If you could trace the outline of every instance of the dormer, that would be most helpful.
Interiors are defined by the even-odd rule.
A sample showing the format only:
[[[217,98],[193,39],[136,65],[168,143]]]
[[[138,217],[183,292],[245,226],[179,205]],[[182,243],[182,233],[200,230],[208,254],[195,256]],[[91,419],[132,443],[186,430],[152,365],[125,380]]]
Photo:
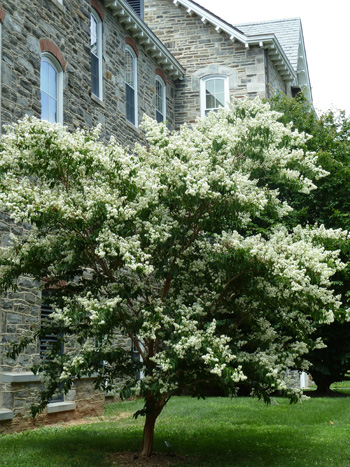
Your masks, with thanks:
[[[125,0],[141,18],[142,19],[144,19],[144,0]]]

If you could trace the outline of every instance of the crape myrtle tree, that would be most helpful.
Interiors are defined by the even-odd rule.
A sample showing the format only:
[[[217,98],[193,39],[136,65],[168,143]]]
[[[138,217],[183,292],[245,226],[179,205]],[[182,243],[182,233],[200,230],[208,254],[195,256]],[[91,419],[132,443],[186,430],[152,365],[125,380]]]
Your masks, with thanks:
[[[305,142],[305,150],[314,151],[318,156],[319,165],[329,173],[327,177],[321,178],[316,181],[317,189],[308,195],[284,191],[285,196],[294,210],[284,221],[290,226],[301,224],[305,225],[314,223],[323,224],[328,228],[338,228],[350,230],[350,120],[344,111],[330,110],[318,116],[302,93],[295,100],[282,95],[276,95],[271,101],[272,107],[282,113],[279,120],[284,123],[292,122],[294,128],[313,136]],[[334,322],[329,325],[317,324],[316,332],[327,346],[313,350],[306,356],[312,364],[309,370],[317,386],[317,392],[321,395],[334,395],[329,386],[334,382],[343,380],[346,374],[350,369],[350,324],[347,309],[349,305],[350,293],[350,242],[348,241],[342,245],[341,258],[348,266],[335,275],[331,285],[340,296],[343,304],[336,313]]]
[[[96,388],[113,389],[123,375],[122,396],[136,392],[144,398],[143,408],[134,415],[145,415],[141,455],[149,456],[152,450],[155,422],[170,397],[184,391],[194,396],[203,396],[206,385],[217,385],[233,395],[239,382],[248,380],[254,394],[267,400],[272,390],[283,389],[294,399],[297,394],[287,387],[284,377],[287,370],[294,367],[308,348],[322,344],[310,337],[314,321],[330,322],[341,303],[330,288],[330,278],[342,265],[335,248],[325,249],[324,242],[343,242],[345,232],[316,227],[288,229],[276,223],[292,210],[272,185],[287,185],[291,189],[309,193],[314,187],[312,179],[325,175],[314,156],[300,149],[308,137],[278,122],[279,115],[259,100],[241,100],[177,132],[170,133],[165,126],[146,118],[143,125],[148,144],[135,146],[133,151],[119,147],[113,139],[106,145],[98,141],[98,129],[92,132],[78,131],[72,134],[60,126],[28,118],[8,128],[0,143],[0,205],[14,220],[31,226],[21,238],[12,237],[12,244],[1,251],[1,289],[15,288],[17,278],[27,274],[55,292],[46,298],[54,310],[47,325],[58,338],[50,353],[34,370],[43,373],[46,386],[37,410],[42,409],[59,386],[67,393],[76,377],[95,374]],[[132,361],[129,351],[115,344],[116,333],[129,338],[140,355],[140,362]],[[269,218],[276,226],[259,234],[251,224],[260,220],[264,225]],[[25,336],[13,346],[13,354],[20,352],[32,336]],[[63,355],[58,351],[63,342],[76,342]],[[135,381],[136,370],[143,370],[143,379]],[[49,332],[37,329],[34,339]]]

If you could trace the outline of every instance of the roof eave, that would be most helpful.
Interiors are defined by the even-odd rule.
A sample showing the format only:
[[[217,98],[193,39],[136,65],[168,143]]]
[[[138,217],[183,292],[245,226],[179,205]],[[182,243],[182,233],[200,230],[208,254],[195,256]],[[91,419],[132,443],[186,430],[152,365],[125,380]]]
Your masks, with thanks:
[[[252,45],[258,45],[269,50],[269,56],[285,81],[296,81],[296,74],[284,51],[275,35],[273,34],[264,34],[253,36],[247,36],[234,27],[221,20],[217,16],[212,14],[208,11],[190,0],[173,0],[173,3],[177,6],[181,5],[186,8],[188,14],[195,14],[200,17],[203,23],[207,22],[213,25],[218,33],[224,32],[229,35],[231,40],[241,42],[247,49]]]
[[[215,15],[204,9],[200,6],[194,3],[190,0],[173,0],[174,5],[177,6],[181,5],[187,9],[187,14],[195,14],[200,17],[203,23],[208,23],[212,24],[219,33],[223,32],[227,33],[230,37],[232,41],[236,40],[241,43],[246,44],[248,38],[242,33],[232,26],[230,26]]]
[[[174,79],[183,79],[185,74],[185,70],[170,52],[131,7],[127,3],[122,0],[103,0],[104,5],[109,8],[114,16],[118,17],[120,23],[129,31],[131,31],[131,35],[137,39],[151,56],[156,59],[157,63],[161,65],[164,70]]]
[[[311,104],[313,101],[312,90],[309,72],[305,45],[303,35],[302,27],[301,26],[300,35],[299,45],[299,49],[302,48],[302,57],[299,56],[299,51],[298,52],[298,82],[302,89],[306,90],[306,96]],[[302,62],[302,67],[303,68],[299,69],[299,58]],[[299,74],[301,74],[305,77],[302,81]]]
[[[268,50],[270,59],[285,81],[295,81],[297,77],[296,73],[278,40],[275,34],[259,34],[261,35],[247,36],[247,41],[248,45],[258,45],[263,48]]]

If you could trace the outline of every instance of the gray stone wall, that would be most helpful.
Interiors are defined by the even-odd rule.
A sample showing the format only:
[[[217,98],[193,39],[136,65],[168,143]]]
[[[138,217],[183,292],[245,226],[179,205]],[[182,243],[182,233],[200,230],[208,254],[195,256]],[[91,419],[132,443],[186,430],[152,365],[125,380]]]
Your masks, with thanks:
[[[184,80],[177,83],[176,92],[175,122],[177,127],[184,122],[192,123],[200,113],[200,102],[199,79],[210,74],[225,74],[229,76],[230,84],[230,96],[238,98],[245,96],[250,97],[266,97],[264,50],[258,46],[247,49],[242,44],[237,42],[233,43],[227,35],[218,33],[211,24],[205,24],[195,15],[190,16],[183,7],[176,7],[171,0],[145,0],[145,21],[186,70],[186,75]]]
[[[86,378],[75,382],[73,389],[65,396],[66,403],[65,407],[61,403],[61,407],[57,404],[55,408],[47,409],[33,420],[30,414],[30,406],[38,400],[40,388],[40,382],[12,383],[5,385],[2,394],[2,408],[11,409],[13,419],[1,421],[1,406],[0,409],[0,433],[8,433],[21,431],[28,428],[38,427],[44,424],[57,424],[55,423],[79,419],[87,416],[91,417],[100,415],[104,413],[105,399],[104,392],[95,390],[91,379]]]
[[[126,120],[124,52],[126,38],[132,36],[118,21],[109,10],[100,5],[104,13],[103,28],[103,100],[99,101],[91,95],[90,52],[90,22],[91,0],[64,0],[63,5],[55,0],[6,0],[3,4],[5,19],[2,29],[1,93],[2,97],[1,123],[6,124],[16,121],[26,114],[40,117],[41,112],[40,93],[40,77],[41,59],[40,40],[47,39],[57,46],[67,64],[63,81],[63,123],[73,130],[78,127],[92,127],[101,122],[103,139],[108,140],[112,134],[120,144],[131,146],[144,138],[143,133]],[[40,323],[40,307],[41,297],[38,285],[29,278],[22,277],[19,281],[19,289],[0,297],[0,432],[20,430],[29,426],[102,413],[104,405],[104,394],[93,390],[92,382],[88,380],[77,381],[73,391],[65,397],[65,401],[74,401],[77,408],[55,413],[44,413],[35,422],[28,417],[30,405],[37,400],[41,383],[36,381],[18,382],[1,381],[1,374],[12,373],[19,374],[30,371],[30,367],[39,359],[39,343],[32,344],[14,361],[5,356],[9,342],[16,340],[20,334],[34,332],[34,327]],[[144,112],[155,119],[155,84],[156,68],[161,68],[155,59],[146,52],[142,45],[135,40],[138,51],[138,115],[140,123]],[[10,234],[21,235],[24,227],[16,225],[6,214],[0,214],[0,246],[6,246],[10,240]],[[167,119],[169,128],[174,129],[174,83],[169,75],[165,73],[167,84]],[[130,349],[130,342],[126,339],[124,343]]]
[[[270,89],[270,95],[273,95],[279,92],[281,92],[287,94],[288,91],[290,91],[290,86],[286,86],[286,85],[278,71],[274,65],[271,61],[272,60],[268,60],[269,85]]]
[[[19,288],[15,291],[10,291],[0,297],[0,371],[7,371],[16,372],[27,371],[35,362],[38,355],[38,345],[32,343],[26,350],[26,351],[15,360],[10,359],[5,355],[10,342],[17,341],[18,336],[25,333],[30,334],[33,332],[33,325],[40,323],[40,295],[37,284],[31,279],[26,277],[21,277],[18,282]],[[0,246],[5,246],[9,243],[11,234],[21,235],[25,227],[16,225],[7,215],[0,213]]]
[[[30,2],[19,0],[7,0],[3,6],[6,14],[2,30],[2,125],[15,121],[27,114],[39,117],[41,112],[40,95],[40,39],[48,39],[56,44],[68,65],[64,74],[63,107],[63,122],[71,128],[94,126],[101,122],[103,138],[108,139],[113,134],[121,144],[130,145],[143,138],[141,132],[127,121],[125,115],[125,83],[124,58],[125,38],[131,35],[118,22],[109,9],[103,7],[104,16],[103,25],[103,102],[91,97],[90,52],[90,0],[65,0],[62,5],[54,0],[34,0]],[[138,72],[139,90],[138,94],[140,123],[144,112],[155,119],[155,69],[159,66],[156,60],[146,53],[141,44],[136,42],[139,51]],[[167,118],[170,129],[174,127],[174,103],[172,98],[174,83],[167,74]]]

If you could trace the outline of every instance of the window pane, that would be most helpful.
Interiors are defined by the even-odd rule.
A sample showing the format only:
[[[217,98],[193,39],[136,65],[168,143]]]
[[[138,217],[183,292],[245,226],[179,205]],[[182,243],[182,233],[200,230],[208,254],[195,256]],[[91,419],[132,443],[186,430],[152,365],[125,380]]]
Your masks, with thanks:
[[[206,99],[206,108],[209,109],[215,108],[215,97],[207,92]]]
[[[224,92],[224,80],[222,79],[215,79],[215,94],[223,94]]]
[[[156,82],[156,110],[161,113],[163,113],[163,97],[164,87],[157,79]]]
[[[91,73],[92,89],[92,93],[98,97],[99,97],[99,62],[98,57],[96,57],[92,52],[91,54]]]
[[[56,123],[57,121],[57,102],[55,98],[49,97],[49,116],[48,121],[52,123]]]
[[[45,61],[42,61],[41,64],[41,90],[47,93],[49,93],[49,63]]]
[[[91,47],[93,47],[95,45],[97,49],[97,24],[96,20],[92,14],[90,17],[90,31]]]
[[[206,93],[206,109],[217,109],[225,106],[225,80],[221,78],[210,79],[210,80],[206,81],[205,85]]]
[[[156,111],[156,119],[157,123],[162,123],[164,121],[164,117],[162,113],[157,110]]]
[[[209,94],[214,94],[215,92],[215,80],[213,79],[211,80],[206,81],[206,88],[207,92],[211,93]]]
[[[126,82],[129,86],[134,87],[134,82],[133,63],[133,58],[130,52],[126,50],[125,55],[125,78]]]
[[[126,116],[127,120],[134,124],[135,124],[135,92],[126,82]]]
[[[215,107],[224,107],[225,105],[225,95],[224,93],[220,93],[215,95],[216,98]]]
[[[43,91],[41,91],[41,119],[48,121],[49,119],[49,96]]]
[[[53,66],[51,64],[47,64],[49,65],[49,95],[55,98],[56,98],[56,81],[57,73]]]

